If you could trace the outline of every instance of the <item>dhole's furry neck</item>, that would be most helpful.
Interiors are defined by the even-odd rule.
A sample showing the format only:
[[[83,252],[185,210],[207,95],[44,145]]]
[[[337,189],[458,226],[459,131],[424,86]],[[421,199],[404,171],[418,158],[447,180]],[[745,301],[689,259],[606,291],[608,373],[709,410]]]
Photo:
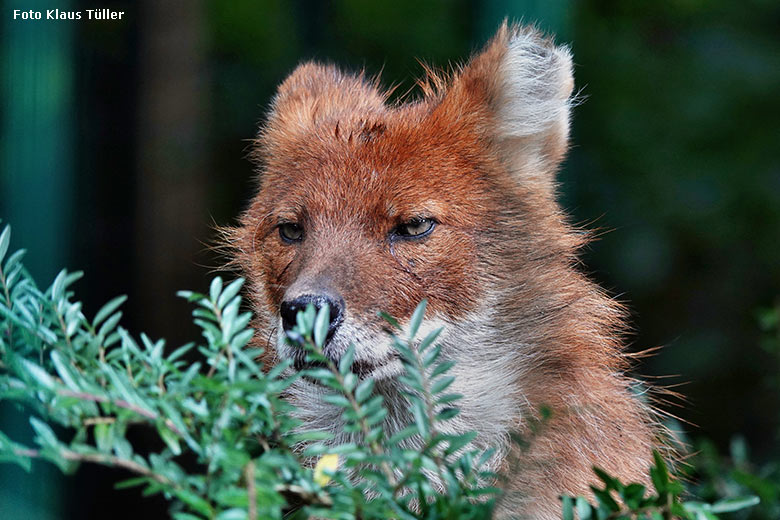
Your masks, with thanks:
[[[500,507],[505,512],[543,519],[560,517],[559,493],[586,493],[594,464],[624,479],[645,481],[653,438],[651,414],[632,394],[620,343],[623,310],[575,268],[584,233],[569,226],[555,199],[555,173],[566,152],[573,85],[571,54],[533,29],[504,25],[482,52],[449,78],[429,73],[421,101],[391,106],[375,84],[328,66],[304,63],[281,85],[256,150],[262,163],[259,193],[229,238],[248,280],[258,316],[258,342],[273,346],[284,323],[278,310],[313,292],[343,307],[328,347],[335,358],[351,343],[356,343],[356,358],[371,367],[391,412],[387,421],[390,430],[411,421],[396,388],[397,365],[375,311],[385,310],[405,322],[420,299],[429,299],[428,327],[445,326],[442,354],[456,361],[454,391],[463,394],[460,416],[444,426],[458,432],[478,430],[477,445],[499,447],[493,466],[508,475],[507,493]],[[333,431],[344,442],[339,411],[320,401],[321,388],[301,380],[289,395],[309,428]],[[509,438],[512,431],[530,437],[529,427],[543,405],[553,411],[525,450],[516,449]],[[399,224],[430,221],[426,238],[398,236]],[[284,348],[268,357],[298,355]]]

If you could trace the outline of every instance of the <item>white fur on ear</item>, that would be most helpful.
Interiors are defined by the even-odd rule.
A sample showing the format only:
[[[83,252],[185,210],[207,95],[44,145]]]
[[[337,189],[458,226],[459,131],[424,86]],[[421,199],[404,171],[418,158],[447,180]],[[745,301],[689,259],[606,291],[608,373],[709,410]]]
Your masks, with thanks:
[[[568,143],[570,109],[572,105],[573,78],[571,53],[567,47],[557,46],[533,28],[509,28],[506,50],[499,65],[493,107],[496,120],[495,137],[502,151],[502,157],[513,174],[537,179],[552,187],[552,175],[565,154]]]

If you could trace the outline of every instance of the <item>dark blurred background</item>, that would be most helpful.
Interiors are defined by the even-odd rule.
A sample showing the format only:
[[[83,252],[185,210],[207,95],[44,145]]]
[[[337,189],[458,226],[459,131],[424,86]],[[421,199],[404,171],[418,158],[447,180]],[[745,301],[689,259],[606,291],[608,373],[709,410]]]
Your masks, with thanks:
[[[573,47],[576,82],[587,100],[574,111],[572,150],[561,174],[563,202],[575,222],[603,231],[584,254],[588,272],[633,309],[632,351],[662,346],[661,351],[638,365],[637,372],[684,393],[687,401],[666,408],[689,423],[683,427],[692,438],[707,436],[724,449],[735,434],[744,434],[757,460],[777,456],[778,394],[764,385],[780,368],[759,346],[756,309],[773,305],[780,292],[780,3],[773,0],[546,1],[396,0],[392,2],[279,0],[53,2],[5,1],[2,11],[2,77],[0,218],[13,225],[13,247],[28,248],[27,264],[41,285],[47,285],[62,266],[87,273],[76,288],[89,316],[115,294],[128,294],[124,326],[179,344],[196,337],[188,305],[173,295],[180,288],[203,289],[222,259],[208,249],[215,224],[232,224],[253,193],[253,166],[246,158],[248,142],[254,135],[276,85],[303,59],[314,58],[373,73],[382,71],[385,85],[400,83],[399,93],[411,88],[422,70],[416,59],[443,66],[464,59],[488,39],[504,17],[536,23]],[[166,518],[166,504],[161,498],[141,499],[138,490],[112,490],[125,473],[84,466],[73,479],[37,462],[31,475],[9,465],[0,465],[0,518],[115,518]],[[105,8],[124,12],[122,21],[14,21],[13,10],[58,8],[65,11]],[[0,428],[27,442],[30,431],[14,412],[0,402]]]

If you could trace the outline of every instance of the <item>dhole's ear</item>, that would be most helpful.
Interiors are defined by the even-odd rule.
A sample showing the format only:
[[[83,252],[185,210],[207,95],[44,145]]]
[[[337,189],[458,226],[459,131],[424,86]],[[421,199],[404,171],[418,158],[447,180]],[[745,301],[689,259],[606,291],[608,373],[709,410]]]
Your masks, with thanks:
[[[474,122],[496,146],[501,160],[513,176],[520,182],[537,182],[552,192],[554,184],[554,174],[565,154],[568,143],[570,107],[572,103],[573,80],[571,55],[567,48],[554,45],[553,41],[533,28],[509,26],[505,22],[496,35],[456,76],[442,101],[444,105],[450,104],[462,114],[468,109],[479,115]]]
[[[363,114],[382,109],[385,97],[378,89],[376,83],[368,81],[363,74],[354,75],[344,73],[334,66],[310,62],[299,65],[279,87],[273,100],[268,117],[260,136],[263,141],[263,146],[272,148],[286,138],[292,138],[305,132],[309,132],[318,125],[329,120],[338,121],[344,114],[359,113]]]

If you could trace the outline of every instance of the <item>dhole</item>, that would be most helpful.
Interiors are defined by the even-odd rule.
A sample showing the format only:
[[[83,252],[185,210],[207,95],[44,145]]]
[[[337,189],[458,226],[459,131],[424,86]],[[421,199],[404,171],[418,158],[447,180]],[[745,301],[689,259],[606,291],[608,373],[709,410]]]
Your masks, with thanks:
[[[559,493],[587,493],[594,464],[623,479],[645,481],[655,434],[650,412],[633,394],[621,350],[622,308],[577,269],[577,252],[587,238],[571,226],[557,202],[555,174],[567,150],[573,83],[571,55],[534,29],[504,25],[482,51],[449,77],[428,71],[419,100],[389,104],[388,93],[362,75],[348,74],[330,65],[303,63],[281,84],[255,146],[260,165],[260,189],[229,239],[238,263],[248,279],[260,329],[256,340],[271,348],[270,359],[291,358],[298,369],[306,365],[301,352],[290,346],[273,347],[280,333],[295,323],[295,312],[309,304],[331,306],[331,325],[325,353],[336,360],[352,342],[356,345],[354,370],[362,377],[375,378],[389,408],[388,431],[410,422],[405,401],[399,397],[396,378],[402,368],[377,311],[385,311],[404,323],[421,300],[428,299],[427,325],[446,328],[440,340],[444,355],[456,361],[454,391],[463,394],[460,416],[445,425],[455,431],[478,430],[476,445],[500,448],[492,466],[507,475],[507,493],[499,506],[503,512],[534,518],[560,517]],[[308,427],[340,433],[341,411],[320,401],[321,387],[300,378],[289,394]],[[509,438],[512,431],[527,435],[544,405],[553,411],[527,449],[519,450]]]

